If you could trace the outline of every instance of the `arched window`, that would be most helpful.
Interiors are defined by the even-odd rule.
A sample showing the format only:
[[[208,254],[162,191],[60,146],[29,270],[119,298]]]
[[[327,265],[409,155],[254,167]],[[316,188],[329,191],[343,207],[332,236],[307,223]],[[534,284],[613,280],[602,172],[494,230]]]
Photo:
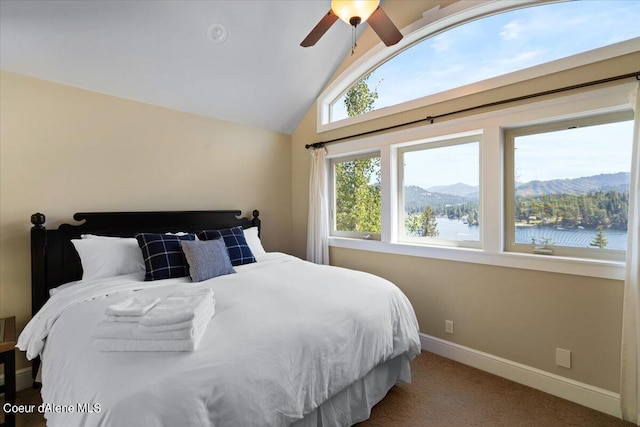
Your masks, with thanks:
[[[319,128],[347,119],[352,123],[344,103],[350,89],[365,79],[369,90],[378,96],[367,111],[376,111],[386,107],[385,113],[393,113],[417,107],[415,100],[423,101],[420,105],[428,105],[430,95],[451,93],[449,98],[505,85],[603,59],[602,55],[619,55],[640,50],[640,0],[579,0],[554,3],[529,3],[507,11],[492,11],[482,7],[474,8],[475,17],[469,17],[469,13],[445,14],[446,28],[438,25],[438,19],[417,32],[424,34],[421,39],[409,46],[399,46],[403,51],[388,49],[387,57],[377,64],[358,63],[359,75],[350,69],[319,97]],[[595,50],[599,50],[597,55],[586,58],[574,56]],[[548,65],[534,74],[530,71],[543,64]],[[614,54],[600,48],[616,47]],[[363,114],[372,118],[383,114]],[[561,60],[571,56],[575,61]],[[461,86],[469,89],[456,92]],[[485,83],[474,89],[473,84]],[[439,96],[438,102],[448,97]],[[487,7],[496,7],[486,2]]]

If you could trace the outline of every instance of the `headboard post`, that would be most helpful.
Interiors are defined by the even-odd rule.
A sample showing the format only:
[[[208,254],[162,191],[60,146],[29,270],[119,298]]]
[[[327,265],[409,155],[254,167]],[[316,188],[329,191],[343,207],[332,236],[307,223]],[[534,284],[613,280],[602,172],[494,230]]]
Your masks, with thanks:
[[[261,225],[261,221],[259,217],[259,212],[256,208],[256,210],[253,210],[252,215],[253,216],[252,220],[252,224],[253,226],[258,228],[258,237],[260,237]]]
[[[32,315],[35,315],[47,299],[46,270],[46,259],[47,231],[44,225],[46,219],[44,214],[40,213],[31,214],[31,222],[33,226],[31,229],[31,268],[32,282],[31,286],[32,290]],[[36,380],[40,364],[40,360],[38,356],[32,363],[32,372],[33,388],[40,389],[40,385]]]
[[[31,222],[33,226],[31,229],[31,243],[32,303],[32,315],[36,314],[46,300],[46,259],[47,231],[44,225],[46,218],[42,213],[36,213],[31,216]]]

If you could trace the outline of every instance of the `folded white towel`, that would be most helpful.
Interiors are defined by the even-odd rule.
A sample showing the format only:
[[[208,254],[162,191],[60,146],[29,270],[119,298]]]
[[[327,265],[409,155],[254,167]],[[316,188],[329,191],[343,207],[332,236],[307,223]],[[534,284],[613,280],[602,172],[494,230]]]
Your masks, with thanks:
[[[157,331],[153,329],[155,327],[145,327],[136,323],[126,322],[114,322],[107,320],[101,322],[97,324],[94,336],[96,338],[138,339],[143,340],[149,340],[190,339],[195,336],[201,330],[206,328],[215,311],[215,304],[210,304],[196,317],[192,321],[184,322],[185,326],[184,328],[172,330],[163,330]]]
[[[135,323],[136,324],[140,321],[141,317],[142,316],[107,316],[106,321],[111,322],[112,322]]]
[[[144,333],[159,333],[193,328],[195,325],[200,323],[202,318],[207,316],[210,309],[212,314],[214,313],[215,305],[215,299],[213,299],[212,303],[204,305],[202,309],[198,311],[193,319],[182,322],[169,324],[149,325],[138,323],[137,326],[140,331]]]
[[[207,307],[205,306],[213,304],[213,291],[206,289],[198,290],[184,291],[170,295],[159,303],[144,316],[140,318],[140,325],[151,326],[175,324],[193,320],[195,316]]]
[[[132,297],[118,303],[108,306],[105,312],[107,315],[116,316],[143,316],[160,302],[160,298],[146,299]]]
[[[189,339],[150,340],[132,339],[96,338],[93,341],[93,347],[102,352],[141,352],[196,351],[207,327],[197,330],[195,335]]]

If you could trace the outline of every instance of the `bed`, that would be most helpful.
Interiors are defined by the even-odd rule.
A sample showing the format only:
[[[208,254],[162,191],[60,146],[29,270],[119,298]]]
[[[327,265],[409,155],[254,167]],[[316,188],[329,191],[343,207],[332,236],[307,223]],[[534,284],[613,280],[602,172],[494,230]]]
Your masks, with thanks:
[[[73,216],[81,225],[63,224],[53,231],[44,228],[45,215],[35,213],[31,219],[33,318],[21,333],[17,346],[30,358],[41,359],[42,397],[48,426],[347,426],[369,418],[371,408],[397,383],[410,381],[410,362],[420,351],[417,320],[407,297],[393,284],[374,275],[336,267],[316,265],[282,253],[264,252],[259,243],[261,224],[257,210],[250,219],[240,217],[240,211],[80,213]],[[240,227],[247,236],[254,232],[253,249],[256,261],[234,267],[235,273],[195,283],[188,277],[145,281],[143,272],[83,279],[82,263],[71,241],[87,234],[129,238],[140,232],[165,233],[195,233],[202,230],[217,230]],[[105,308],[133,295],[160,299],[184,287],[211,288],[216,298],[215,312],[196,352],[111,352],[97,351],[91,344],[96,325],[104,318]]]

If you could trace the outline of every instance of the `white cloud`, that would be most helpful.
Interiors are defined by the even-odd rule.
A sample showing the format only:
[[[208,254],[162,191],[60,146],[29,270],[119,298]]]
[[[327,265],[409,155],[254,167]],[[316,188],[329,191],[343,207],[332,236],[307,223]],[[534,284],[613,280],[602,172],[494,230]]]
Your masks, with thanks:
[[[451,44],[451,37],[447,33],[443,33],[429,39],[431,40],[430,46],[437,52],[442,52],[446,51],[450,48]]]
[[[518,39],[520,36],[523,30],[522,26],[522,22],[518,20],[514,20],[509,22],[502,27],[502,32],[501,30],[499,34],[504,41]]]

